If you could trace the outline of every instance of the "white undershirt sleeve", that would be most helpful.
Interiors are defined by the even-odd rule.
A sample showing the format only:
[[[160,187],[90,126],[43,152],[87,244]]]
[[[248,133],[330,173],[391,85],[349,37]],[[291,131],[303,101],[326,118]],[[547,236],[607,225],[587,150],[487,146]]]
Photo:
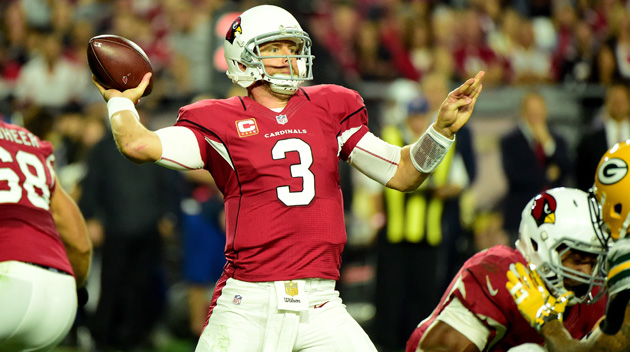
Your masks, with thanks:
[[[480,351],[484,351],[490,334],[490,330],[470,311],[460,302],[458,298],[454,297],[452,300],[437,317],[435,321],[442,321],[461,333],[474,344],[475,344]]]
[[[354,167],[372,179],[384,185],[392,178],[395,174],[401,158],[401,147],[390,144],[380,139],[370,132],[368,132],[362,137],[349,155],[348,162]]]
[[[171,126],[155,131],[161,140],[162,148],[162,154],[160,159],[156,163],[162,166],[177,170],[186,171],[203,168],[204,164],[196,137],[193,131],[188,128],[180,126]]]

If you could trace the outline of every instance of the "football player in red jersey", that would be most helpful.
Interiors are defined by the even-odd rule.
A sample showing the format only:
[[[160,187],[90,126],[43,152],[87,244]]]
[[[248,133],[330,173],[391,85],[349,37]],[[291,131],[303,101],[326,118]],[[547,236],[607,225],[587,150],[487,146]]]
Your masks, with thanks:
[[[628,196],[630,189],[630,139],[612,146],[602,157],[596,171],[595,180],[592,190],[595,208],[600,211],[603,231],[598,232],[604,242],[613,242],[607,255],[607,278],[606,285],[609,297],[605,317],[585,339],[579,340],[568,334],[562,323],[562,312],[564,308],[563,298],[554,292],[549,292],[539,285],[538,269],[530,270],[524,266],[508,272],[508,287],[522,314],[530,320],[532,326],[536,327],[544,338],[546,350],[551,351],[594,352],[618,352],[627,351],[630,344],[630,262],[630,205]]]
[[[510,294],[505,288],[507,280],[505,274],[511,264],[531,262],[545,269],[544,283],[549,289],[559,295],[571,290],[577,293],[569,301],[571,308],[566,316],[565,325],[573,337],[581,338],[588,333],[605,312],[605,300],[597,300],[599,291],[604,282],[604,276],[600,275],[606,251],[605,246],[597,239],[590,211],[588,194],[578,189],[556,188],[542,193],[530,200],[523,210],[516,249],[500,245],[478,253],[466,261],[444,294],[441,301],[430,317],[421,322],[408,342],[406,351],[507,351],[512,347],[527,344],[543,344],[543,339],[521,314]]]
[[[52,144],[40,139],[26,129],[0,120],[0,351],[48,351],[61,342],[69,331],[75,319],[78,304],[77,289],[85,285],[90,266],[92,249],[84,219],[77,205],[61,187],[53,169],[54,158]]]
[[[197,351],[376,351],[373,343],[346,310],[335,288],[346,238],[338,165],[339,160],[345,160],[370,177],[389,187],[403,191],[416,189],[441,161],[453,142],[456,133],[469,119],[482,88],[483,71],[446,96],[436,122],[416,143],[402,148],[387,144],[368,131],[366,107],[357,92],[336,85],[299,86],[312,78],[311,40],[291,14],[277,6],[261,5],[248,10],[235,20],[227,33],[224,45],[229,77],[237,84],[247,89],[248,96],[217,100],[204,100],[181,108],[175,125],[153,132],[139,123],[135,105],[148,83],[149,73],[138,87],[122,92],[104,89],[95,82],[108,104],[113,134],[122,153],[134,162],[153,162],[180,170],[207,169],[224,195],[226,226],[226,265],[214,293],[206,326],[198,342]]]

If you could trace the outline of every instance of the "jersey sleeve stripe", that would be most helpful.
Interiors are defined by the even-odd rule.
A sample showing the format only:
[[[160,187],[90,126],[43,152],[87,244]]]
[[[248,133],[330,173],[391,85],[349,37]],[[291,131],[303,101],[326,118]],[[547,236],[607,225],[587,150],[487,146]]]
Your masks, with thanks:
[[[345,131],[338,137],[339,149],[339,155],[343,161],[347,160],[350,154],[361,138],[368,132],[367,127],[362,125],[357,127],[351,128]]]
[[[353,116],[366,109],[365,106],[362,106],[362,107],[350,114],[344,118],[340,121],[340,124],[342,124],[347,120]]]
[[[179,122],[184,122],[188,124],[192,125],[199,129],[204,131],[209,134],[216,136],[218,139],[218,136],[214,132],[203,126],[198,123],[195,122],[188,119],[181,119],[177,121]]]

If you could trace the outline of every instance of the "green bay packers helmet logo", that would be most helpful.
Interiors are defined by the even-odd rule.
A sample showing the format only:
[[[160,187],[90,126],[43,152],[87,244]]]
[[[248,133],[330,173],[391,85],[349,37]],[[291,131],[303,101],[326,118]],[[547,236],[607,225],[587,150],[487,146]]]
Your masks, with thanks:
[[[611,158],[604,161],[600,167],[597,172],[597,177],[600,183],[605,185],[609,185],[614,184],[622,180],[628,173],[628,167],[627,163],[623,160],[619,158]]]

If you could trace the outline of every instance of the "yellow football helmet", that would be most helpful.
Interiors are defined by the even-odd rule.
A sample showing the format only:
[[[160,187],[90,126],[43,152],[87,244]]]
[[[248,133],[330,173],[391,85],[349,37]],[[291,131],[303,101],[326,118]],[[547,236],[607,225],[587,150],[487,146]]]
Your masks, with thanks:
[[[630,140],[616,144],[604,154],[597,168],[593,190],[596,199],[601,208],[601,216],[605,230],[612,239],[617,240],[626,236],[629,231],[630,221],[630,175],[628,167],[630,163]]]

